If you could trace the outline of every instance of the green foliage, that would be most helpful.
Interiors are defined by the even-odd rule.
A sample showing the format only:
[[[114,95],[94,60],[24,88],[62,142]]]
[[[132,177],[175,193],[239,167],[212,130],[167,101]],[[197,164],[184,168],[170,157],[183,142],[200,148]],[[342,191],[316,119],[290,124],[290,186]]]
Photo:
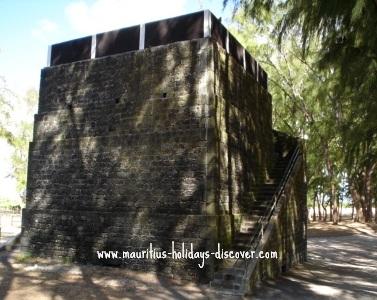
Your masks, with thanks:
[[[309,193],[313,194],[313,190],[325,185],[333,180],[341,180],[329,175],[326,155],[333,165],[341,164],[339,137],[336,135],[337,123],[336,112],[331,104],[336,101],[334,96],[329,90],[336,82],[337,73],[333,72],[320,71],[313,63],[318,57],[318,42],[313,41],[306,57],[302,57],[298,39],[294,36],[288,38],[279,46],[278,41],[272,30],[273,26],[260,26],[258,22],[254,22],[245,17],[244,13],[240,13],[235,16],[235,34],[263,66],[269,75],[269,88],[273,101],[273,123],[275,128],[303,139],[307,154],[308,170],[307,175],[311,189]],[[277,19],[271,16],[269,20],[274,26]]]
[[[11,92],[6,88],[5,80],[1,77],[0,78],[0,138],[5,139],[9,144],[13,144],[14,136],[9,127],[10,118],[11,116],[11,112],[13,111],[13,107],[10,102],[10,98],[13,96]]]
[[[33,117],[37,102],[37,92],[33,90],[28,91],[25,97],[21,98],[17,96],[8,89],[6,87],[5,80],[2,79],[0,89],[0,139],[5,139],[10,146],[12,147],[13,151],[11,158],[13,169],[10,175],[17,180],[17,191],[20,195],[25,191],[26,185],[26,180],[28,152],[28,147],[29,143],[32,139]],[[0,202],[3,207],[10,207],[16,204],[7,199],[2,199]]]
[[[13,171],[13,175],[17,181],[17,189],[20,193],[24,191],[26,187],[27,162],[28,158],[28,149],[29,143],[32,139],[33,124],[32,121],[25,119],[19,120],[17,126],[17,130],[16,135],[13,142],[14,150],[12,157]],[[22,103],[26,108],[26,112],[25,112],[28,116],[33,115],[33,111],[34,111],[37,104],[37,99],[38,95],[35,90],[29,90],[26,95],[23,99]]]
[[[27,251],[23,251],[18,253],[14,256],[16,262],[21,263],[31,263],[34,259],[33,255],[29,252]]]
[[[248,20],[257,20],[265,25],[272,25],[278,46],[283,46],[286,40],[296,36],[299,41],[299,47],[304,57],[311,57],[313,41],[317,41],[316,50],[318,54],[311,65],[315,65],[321,70],[337,72],[338,79],[332,88],[334,92],[338,93],[342,103],[349,102],[345,104],[353,116],[343,121],[344,128],[351,130],[360,137],[360,141],[355,140],[356,144],[368,137],[375,138],[377,131],[377,124],[375,117],[377,110],[377,94],[375,90],[377,83],[377,37],[375,33],[377,26],[377,0],[334,0],[330,1],[324,0],[315,1],[309,0],[233,0],[233,4],[237,7],[242,8],[242,12]],[[276,19],[271,22],[271,16]]]
[[[13,170],[13,175],[17,180],[17,188],[18,192],[22,192],[26,186],[26,177],[28,153],[28,149],[29,141],[31,141],[32,124],[28,123],[24,121],[20,121],[19,128],[20,132],[14,139],[13,144],[14,148],[14,152],[12,156]]]
[[[377,1],[371,0],[330,1],[288,0],[234,0],[233,3],[238,10],[234,18],[234,33],[269,73],[269,89],[273,99],[273,114],[274,126],[278,129],[303,138],[307,154],[309,189],[309,193],[312,197],[316,191],[334,198],[347,197],[349,191],[341,192],[347,180],[360,180],[365,182],[359,185],[359,192],[364,194],[367,187],[367,176],[375,173],[377,157],[377,94],[374,90],[377,86],[377,36],[375,32],[377,25]],[[376,175],[373,176],[373,187],[376,191]],[[330,188],[335,185],[338,193]]]

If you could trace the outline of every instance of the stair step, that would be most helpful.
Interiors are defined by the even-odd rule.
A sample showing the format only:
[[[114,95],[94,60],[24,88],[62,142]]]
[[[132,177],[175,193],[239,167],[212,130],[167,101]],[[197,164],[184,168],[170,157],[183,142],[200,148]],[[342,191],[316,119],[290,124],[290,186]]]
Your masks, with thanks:
[[[264,185],[259,185],[261,186],[251,186],[250,189],[249,193],[254,193],[252,192],[263,190],[263,191],[265,190],[269,191],[272,190],[276,190],[278,187],[278,185],[272,185],[268,186]]]
[[[258,217],[263,217],[268,210],[266,209],[261,210],[255,209],[256,210],[251,209],[250,208],[247,212],[254,215]]]
[[[239,242],[234,244],[233,249],[237,251],[246,251],[250,250],[251,246],[250,243],[245,243]]]
[[[256,193],[252,196],[254,200],[250,202],[260,201],[258,202],[263,202],[267,200],[273,196],[275,192],[260,192]]]
[[[242,222],[251,221],[258,221],[259,219],[260,218],[249,214],[242,214],[241,217]]]
[[[241,249],[245,251],[249,251],[252,247],[253,245],[254,247],[254,241],[257,236],[256,234],[253,234],[247,242],[237,242],[239,243],[235,244],[235,247],[239,247],[239,249]]]
[[[235,242],[232,248],[235,251],[247,251],[251,249],[252,245],[249,241],[245,242],[244,242],[238,241],[240,242]]]
[[[272,197],[274,193],[257,193],[253,195],[254,199],[252,201],[250,198],[249,202],[254,203],[264,203],[268,202],[269,199],[266,199],[266,197]],[[259,198],[256,198],[257,197]]]
[[[269,178],[269,180],[268,178],[264,184],[271,185],[273,184],[277,184],[276,180],[273,178]]]
[[[217,273],[231,272],[231,274],[236,274],[234,275],[240,274],[243,272],[244,272],[246,265],[245,261],[241,259],[227,258],[222,260],[221,259],[221,265],[220,269]],[[230,249],[228,250],[232,250],[234,249]]]
[[[256,228],[256,226],[251,227],[247,226],[243,226],[241,225],[239,232],[242,233],[246,233],[250,234],[254,233],[254,232]]]
[[[252,188],[256,187],[254,188],[265,187],[263,186],[268,187],[275,187],[279,185],[278,183],[274,182],[270,183],[264,183],[252,184],[251,186]]]
[[[262,217],[265,213],[266,210],[250,210],[249,214],[250,213],[251,213],[256,216],[258,217]]]
[[[272,197],[269,199],[258,199],[260,200],[250,202],[250,206],[259,207],[266,207],[270,206],[273,202],[273,198]]]
[[[248,194],[254,195],[257,194],[265,193],[269,194],[272,193],[278,189],[278,187],[274,188],[264,188],[252,189]]]
[[[236,233],[235,236],[236,239],[237,237],[242,239],[246,238],[250,238],[251,237],[250,234],[242,233]]]
[[[237,260],[238,259],[232,259],[229,258],[221,260],[220,265],[220,270],[215,273],[215,274],[219,274],[223,271],[227,269],[234,268],[232,267],[237,267],[236,264],[238,263]]]
[[[283,170],[274,170],[270,173],[268,174],[271,176],[276,180],[277,180],[278,183],[280,178],[281,179],[284,174],[285,170],[285,169]]]
[[[255,227],[258,223],[258,221],[241,221],[240,227]]]
[[[242,250],[250,250],[251,247],[256,236],[257,235],[251,234],[247,234],[250,236],[247,238],[237,238],[235,237],[233,246],[233,250],[234,249],[238,248],[236,249],[242,248]],[[243,261],[241,258],[240,261]]]
[[[254,190],[244,194],[245,195],[241,198],[253,198],[256,200],[259,200],[256,198],[255,197],[258,195],[267,194],[272,194],[278,189],[266,190],[261,190],[257,189],[259,190]]]
[[[250,209],[249,212],[257,216],[262,216],[269,210],[265,209]]]
[[[243,267],[228,267],[230,268],[225,268],[220,271],[222,273],[225,275],[234,275],[235,277],[240,276],[244,276],[245,272],[245,268]],[[235,258],[234,260],[233,258],[232,261],[236,262]]]
[[[220,291],[226,291],[231,294],[236,294],[236,295],[242,292],[243,288],[243,284],[240,282],[234,282],[228,281],[230,282],[223,282],[225,281],[214,279],[210,284],[211,287],[213,288],[220,289]]]
[[[249,205],[251,207],[267,207],[269,206],[273,203],[272,198],[272,197],[269,199],[261,199],[254,201],[250,202]]]
[[[269,176],[270,176],[278,182],[280,182],[280,181],[282,178],[284,174],[284,171],[274,171],[270,173],[269,172]]]
[[[264,213],[269,210],[265,208],[250,208],[250,213],[257,215],[259,215],[260,213]]]
[[[249,201],[246,200],[244,204],[248,204],[249,206],[254,205],[256,206],[261,205],[268,205],[272,202],[273,198],[274,195],[272,194],[267,196],[268,195],[258,196],[258,198],[256,200],[252,201],[253,200]]]
[[[274,194],[275,193],[271,191],[272,192],[260,192],[254,193],[254,194],[249,196],[248,198],[250,199],[251,198],[253,202],[256,201],[263,201],[268,200],[269,196],[271,198]]]
[[[270,207],[273,202],[271,197],[271,199],[270,200],[266,200],[262,199],[264,201],[254,201],[250,203],[250,207],[258,207],[263,208],[263,207],[265,208]]]
[[[282,168],[280,169],[274,169],[269,172],[269,176],[274,175],[282,175],[284,173],[285,169],[286,168]]]
[[[253,227],[257,225],[258,221],[242,221],[241,224],[241,226],[248,227]]]
[[[243,277],[244,277],[245,273],[244,269],[238,273],[227,272],[227,270],[232,270],[232,268],[227,268],[225,269],[215,273],[214,278],[214,280],[223,281],[223,282],[236,281],[242,281]]]
[[[257,209],[267,209],[272,205],[273,201],[272,200],[267,202],[253,203],[252,204],[251,202],[250,207]]]
[[[269,194],[273,194],[277,189],[277,187],[272,189],[266,188],[262,188],[249,192],[249,195],[253,195],[255,196],[257,194],[264,194],[262,193]]]
[[[255,193],[251,193],[251,192],[246,195],[244,195],[241,199],[245,200],[243,201],[252,202],[259,202],[264,201],[264,199],[256,198],[258,195]]]
[[[276,188],[253,188],[248,192],[244,194],[246,195],[252,195],[259,192],[272,192],[278,189],[278,187],[274,187]]]

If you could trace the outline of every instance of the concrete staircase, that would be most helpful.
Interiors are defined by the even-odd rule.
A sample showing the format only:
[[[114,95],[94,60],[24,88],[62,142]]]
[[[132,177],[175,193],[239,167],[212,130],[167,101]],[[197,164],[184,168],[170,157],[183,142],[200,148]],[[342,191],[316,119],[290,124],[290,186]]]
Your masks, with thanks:
[[[241,251],[253,250],[257,248],[259,241],[258,237],[261,230],[261,223],[263,218],[270,209],[274,202],[274,195],[278,188],[280,183],[283,179],[285,171],[289,164],[292,151],[278,156],[274,167],[270,175],[270,179],[267,183],[252,186],[252,190],[247,196],[248,204],[246,214],[242,215],[239,231],[235,232],[232,250]],[[214,278],[209,285],[217,292],[223,294],[240,295],[244,295],[245,286],[248,282],[247,273],[247,261],[244,259],[226,259],[222,264],[220,269],[215,273]]]

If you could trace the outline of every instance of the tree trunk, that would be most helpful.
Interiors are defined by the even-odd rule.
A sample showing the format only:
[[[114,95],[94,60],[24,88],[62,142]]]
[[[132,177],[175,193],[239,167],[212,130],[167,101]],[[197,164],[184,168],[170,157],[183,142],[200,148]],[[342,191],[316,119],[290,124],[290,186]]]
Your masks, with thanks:
[[[325,152],[326,160],[326,165],[330,180],[331,180],[331,184],[330,205],[330,221],[332,221],[334,225],[338,224],[338,214],[339,200],[336,194],[337,190],[335,182],[334,165],[333,161],[330,158],[330,156],[328,151],[327,148]]]
[[[325,205],[325,201],[324,200],[325,196],[323,193],[322,197],[322,201],[321,202],[323,209],[324,214],[323,221],[326,222],[327,220],[327,210]]]
[[[371,166],[365,167],[364,178],[365,187],[364,185],[365,201],[365,212],[364,216],[365,218],[365,222],[371,222],[373,217],[372,212],[372,206],[373,208],[372,199],[373,198],[372,191],[372,177],[376,164],[372,164]]]
[[[361,201],[361,197],[358,191],[357,186],[356,179],[349,179],[350,183],[349,181],[350,190],[354,208],[355,208],[355,214],[353,220],[355,222],[360,222]]]
[[[318,220],[321,221],[322,221],[322,215],[320,202],[320,198],[317,198],[317,204],[318,216]],[[376,204],[377,206],[377,201]]]
[[[328,221],[333,222],[333,202],[331,198],[330,201],[330,220]]]
[[[359,213],[359,221],[362,222],[368,222],[369,217],[368,214],[367,207],[367,203],[368,199],[366,193],[366,184],[365,180],[366,178],[364,170],[361,176],[361,183],[357,192],[359,197],[358,198],[360,204]]]
[[[333,225],[337,225],[339,221],[339,198],[337,194],[337,190],[336,185],[335,183],[332,183],[331,191],[332,205],[333,203],[332,217]]]
[[[316,220],[316,203],[317,195],[317,191],[314,192],[313,205],[313,214],[312,219],[314,223]]]

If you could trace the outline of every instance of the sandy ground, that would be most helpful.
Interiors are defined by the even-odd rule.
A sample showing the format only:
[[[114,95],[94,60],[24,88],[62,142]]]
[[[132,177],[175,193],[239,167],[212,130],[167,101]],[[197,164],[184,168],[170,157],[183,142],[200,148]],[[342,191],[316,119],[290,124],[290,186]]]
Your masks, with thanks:
[[[311,222],[308,226],[308,238],[319,237],[331,237],[357,235],[357,234],[373,236],[377,234],[377,224],[368,224],[353,222],[349,219],[344,220],[346,221],[341,222],[337,225],[333,225],[331,222]]]
[[[11,254],[4,252],[0,255],[0,299],[10,300],[49,299],[148,299],[218,299],[219,296],[210,292],[207,287],[191,283],[177,281],[149,273],[143,273],[113,268],[76,265],[64,265],[38,260],[25,259],[20,253],[14,250]],[[264,283],[250,298],[257,299],[377,299],[377,235],[373,229],[364,224],[354,223],[348,221],[336,226],[326,223],[311,223],[309,227],[309,237],[308,244],[309,258],[306,264],[292,269],[276,281]]]
[[[329,223],[314,222],[309,225],[308,236],[308,262],[291,270],[274,282],[266,282],[260,288],[256,290],[252,298],[257,299],[368,299],[377,299],[377,239],[376,226],[369,226],[364,224],[345,221],[336,226]]]
[[[48,299],[120,299],[187,299],[210,298],[210,295],[205,292],[206,288],[193,283],[183,282],[159,276],[155,274],[132,271],[117,268],[82,265],[68,265],[54,264],[40,260],[26,263],[20,261],[21,256],[15,252],[9,255],[2,255],[0,263],[0,299],[12,300],[29,299],[47,300]]]

